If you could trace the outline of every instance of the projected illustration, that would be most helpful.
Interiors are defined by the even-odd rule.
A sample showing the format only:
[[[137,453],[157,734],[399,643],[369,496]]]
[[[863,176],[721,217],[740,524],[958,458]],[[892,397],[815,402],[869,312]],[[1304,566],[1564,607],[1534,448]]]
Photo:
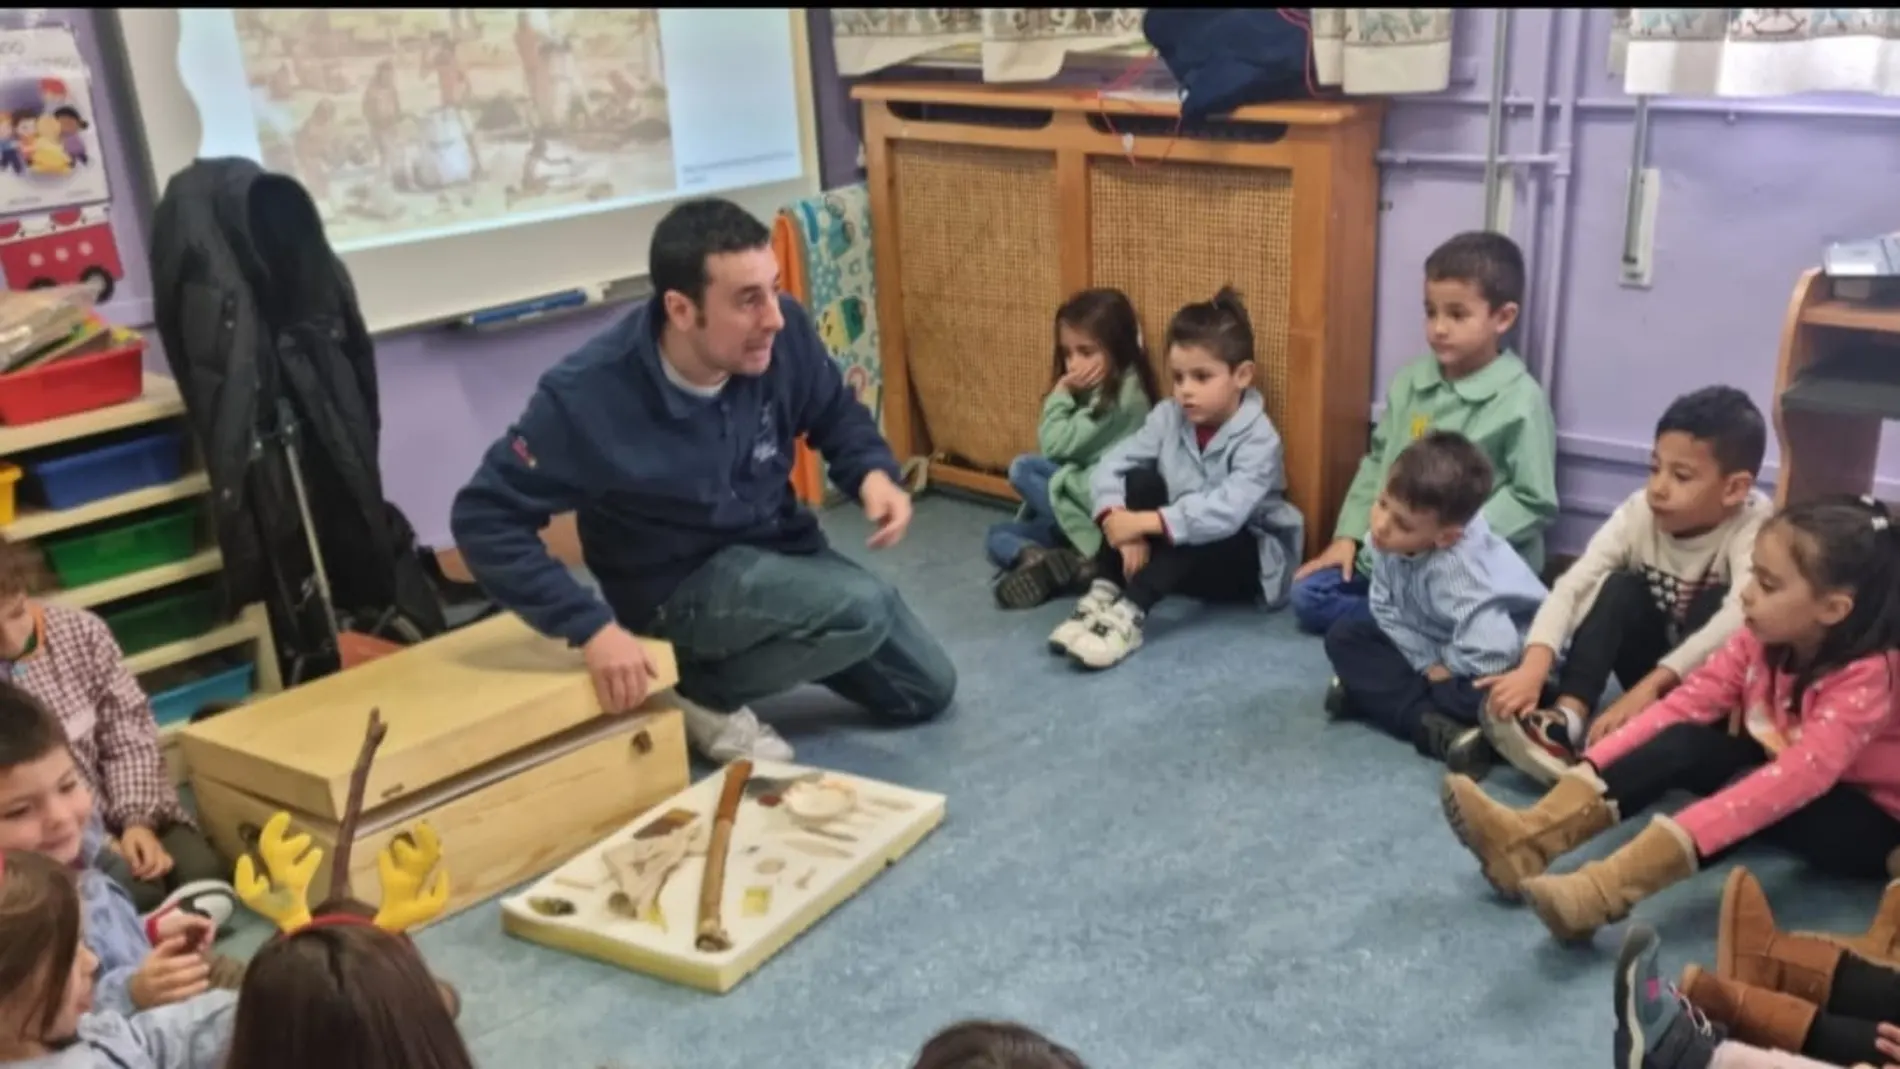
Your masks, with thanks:
[[[298,176],[320,206],[331,242],[339,248],[547,210],[669,192],[675,172],[657,12],[653,9],[237,9],[233,12],[265,167]]]

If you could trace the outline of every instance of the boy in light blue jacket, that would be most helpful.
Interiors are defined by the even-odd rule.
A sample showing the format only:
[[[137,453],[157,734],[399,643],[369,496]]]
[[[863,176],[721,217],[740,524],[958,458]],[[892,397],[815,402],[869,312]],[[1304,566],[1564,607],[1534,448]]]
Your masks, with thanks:
[[[1252,385],[1254,340],[1246,310],[1232,289],[1223,288],[1211,301],[1186,305],[1171,320],[1166,343],[1173,392],[1150,412],[1141,429],[1115,447],[1096,465],[1091,488],[1104,543],[1098,558],[1099,577],[1049,639],[1051,648],[1088,668],[1103,669],[1118,663],[1141,645],[1144,616],[1163,598],[1176,595],[1278,608],[1286,601],[1291,571],[1303,539],[1303,517],[1286,499],[1282,443]]]
[[[1348,615],[1336,621],[1325,635],[1325,648],[1336,675],[1326,701],[1329,714],[1366,721],[1458,771],[1479,779],[1487,773],[1495,756],[1478,727],[1483,696],[1475,681],[1507,670],[1518,662],[1531,621],[1549,592],[1517,550],[1490,527],[1481,510],[1493,489],[1493,468],[1479,446],[1457,432],[1432,430],[1399,453],[1371,507],[1368,538],[1373,554],[1369,615]]]

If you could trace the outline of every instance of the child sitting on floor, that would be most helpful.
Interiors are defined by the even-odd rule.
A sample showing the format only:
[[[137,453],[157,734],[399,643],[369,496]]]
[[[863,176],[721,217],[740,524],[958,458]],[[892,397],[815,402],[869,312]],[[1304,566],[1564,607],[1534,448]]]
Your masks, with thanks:
[[[1734,387],[1712,386],[1679,397],[1657,422],[1648,483],[1618,507],[1559,580],[1533,622],[1522,661],[1515,669],[1479,683],[1488,689],[1485,730],[1501,757],[1547,786],[1574,761],[1586,738],[1595,743],[1662,697],[1725,642],[1742,623],[1741,586],[1748,575],[1755,536],[1772,511],[1771,501],[1753,486],[1765,451],[1766,423],[1752,399]],[[1626,690],[1592,725],[1591,718],[1613,672]],[[1542,696],[1560,651],[1563,655],[1552,704],[1546,705]]]
[[[229,1056],[219,1069],[473,1069],[473,1062],[453,1017],[453,1009],[411,941],[365,920],[351,924],[331,915],[261,947],[243,979]]]
[[[1891,1022],[1900,1021],[1900,971],[1860,957],[1827,938],[1781,932],[1760,884],[1745,868],[1731,870],[1722,900],[1714,971],[1691,964],[1683,970],[1678,990],[1690,1003],[1741,1041],[1779,1051],[1801,1054],[1835,1066],[1890,1061],[1880,1046],[1884,1025],[1890,1040],[1900,1036]]]
[[[1447,775],[1441,800],[1449,822],[1495,888],[1508,897],[1526,896],[1554,936],[1579,940],[1748,838],[1762,834],[1841,876],[1886,875],[1900,850],[1900,729],[1894,710],[1900,643],[1900,535],[1885,506],[1870,498],[1799,503],[1774,517],[1760,530],[1742,603],[1746,625],[1671,694],[1595,745],[1531,808],[1517,811],[1489,799],[1468,777]],[[1564,875],[1544,875],[1548,863],[1624,819],[1632,818],[1678,787],[1703,797],[1673,817],[1658,815],[1633,839],[1607,857]]]
[[[1741,1028],[1732,1031],[1710,1020],[1693,1000],[1661,980],[1657,962],[1661,942],[1653,927],[1635,924],[1625,937],[1614,980],[1615,1031],[1612,1063],[1615,1069],[1829,1069],[1850,1063],[1819,1060],[1766,1047]],[[1871,1061],[1855,1063],[1853,1069],[1891,1069],[1900,1051],[1900,1028],[1884,1023],[1872,1027],[1883,1046]]]
[[[14,683],[35,696],[57,715],[71,744],[73,756],[98,799],[101,818],[114,839],[100,864],[126,885],[139,912],[150,913],[183,901],[222,924],[235,907],[224,863],[182,805],[163,758],[158,731],[149,702],[124,663],[118,644],[104,622],[90,611],[40,601],[29,596],[29,579],[36,567],[30,552],[0,541],[0,661]]]
[[[1371,509],[1399,452],[1432,429],[1453,430],[1466,436],[1484,452],[1495,471],[1494,490],[1482,511],[1490,530],[1516,548],[1536,572],[1543,568],[1543,531],[1557,514],[1555,422],[1544,392],[1515,354],[1499,346],[1517,321],[1526,277],[1521,252],[1508,237],[1487,231],[1456,235],[1432,253],[1425,264],[1425,313],[1431,355],[1402,368],[1389,387],[1381,417],[1340,510],[1332,545],[1297,570],[1291,602],[1300,628],[1323,636],[1339,618],[1366,613],[1371,553],[1365,544]]]
[[[925,1043],[911,1069],[1088,1069],[1082,1060],[1074,1053],[1033,1030],[1015,1023],[971,1020],[959,1023],[944,1029]]]
[[[1122,292],[1112,289],[1091,289],[1076,294],[1055,311],[1053,386],[1044,403],[1038,431],[1038,453],[1015,457],[1009,468],[1009,483],[1022,497],[1022,506],[1014,520],[991,527],[985,545],[992,563],[1003,572],[995,586],[995,598],[1003,608],[1032,608],[1059,594],[1075,594],[1086,585],[1102,540],[1095,522],[1088,481],[1095,464],[1110,447],[1139,428],[1158,397],[1155,374],[1144,347],[1136,311]]]
[[[100,968],[96,998],[102,1007],[127,1013],[185,1000],[204,992],[214,981],[232,988],[241,969],[226,958],[208,956],[203,949],[215,930],[211,921],[179,910],[167,911],[142,924],[125,888],[96,866],[105,836],[93,813],[92,796],[58,720],[34,697],[0,680],[0,849],[33,851],[74,870],[86,921],[83,935]]]
[[[1457,771],[1482,779],[1492,759],[1478,725],[1482,696],[1473,683],[1518,660],[1527,624],[1546,594],[1545,587],[1514,549],[1491,530],[1480,512],[1492,489],[1491,465],[1476,445],[1455,432],[1434,430],[1400,452],[1372,508],[1368,533],[1373,555],[1369,616],[1348,616],[1335,622],[1325,636],[1325,649],[1336,674],[1326,704],[1334,716],[1368,721]]]
[[[1144,616],[1165,597],[1176,595],[1277,607],[1285,601],[1290,564],[1304,535],[1300,512],[1286,501],[1282,443],[1253,387],[1254,337],[1246,310],[1233,290],[1224,287],[1209,301],[1186,305],[1171,320],[1166,340],[1173,396],[1153,409],[1139,431],[1116,446],[1095,468],[1092,491],[1104,541],[1098,560],[1099,574],[1072,614],[1050,637],[1050,647],[1092,669],[1110,668],[1141,646]]]
[[[221,1069],[232,1030],[235,1002],[230,992],[212,992],[187,1001],[128,1016],[108,1009],[93,1010],[94,973],[99,964],[82,937],[82,908],[71,870],[40,854],[8,849],[0,852],[0,1064],[26,1069]]]

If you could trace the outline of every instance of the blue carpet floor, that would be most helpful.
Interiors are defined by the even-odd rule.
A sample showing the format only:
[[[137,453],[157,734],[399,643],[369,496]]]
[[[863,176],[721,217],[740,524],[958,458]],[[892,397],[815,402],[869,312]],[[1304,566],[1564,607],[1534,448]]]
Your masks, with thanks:
[[[1438,813],[1439,769],[1399,743],[1351,725],[1328,725],[1320,707],[1327,671],[1318,641],[1297,634],[1287,616],[1166,604],[1151,619],[1148,645],[1114,671],[1085,675],[1047,653],[1043,640],[1068,606],[1005,615],[989,602],[980,534],[1001,512],[950,497],[923,498],[908,540],[888,553],[865,553],[862,517],[840,508],[825,518],[835,543],[896,583],[948,647],[962,673],[958,707],[942,722],[898,732],[867,725],[806,694],[768,708],[805,761],[947,794],[948,818],[921,846],[725,997],[708,996],[505,937],[492,902],[427,931],[419,938],[436,971],[462,987],[465,1029],[483,1066],[642,1069],[904,1069],[921,1041],[949,1021],[975,1015],[1020,1019],[1073,1046],[1098,1069],[1386,1066],[1575,1069],[1608,1065],[1611,971],[1622,925],[1580,950],[1554,945],[1531,913],[1496,902]],[[1880,888],[1827,881],[1766,850],[1740,856],[1761,875],[1786,924],[1859,931],[1871,913]],[[1710,959],[1723,865],[1643,905],[1637,915],[1663,932],[1667,968]],[[1528,800],[1529,784],[1507,771],[1491,779],[1499,792]],[[1632,825],[1583,852],[1592,857],[1634,832]]]

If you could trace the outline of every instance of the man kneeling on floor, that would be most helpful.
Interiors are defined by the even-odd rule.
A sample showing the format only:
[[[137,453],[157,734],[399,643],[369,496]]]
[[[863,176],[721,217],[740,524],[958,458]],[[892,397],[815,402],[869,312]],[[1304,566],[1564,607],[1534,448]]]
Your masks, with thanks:
[[[545,374],[521,417],[490,449],[452,508],[453,535],[471,572],[489,595],[541,632],[581,647],[605,710],[630,710],[646,698],[653,670],[636,632],[672,642],[680,662],[678,697],[694,748],[716,761],[742,756],[790,761],[792,749],[748,704],[815,681],[883,717],[919,722],[941,714],[953,699],[957,675],[945,652],[889,584],[830,549],[814,515],[795,499],[789,481],[797,436],[805,435],[824,457],[833,483],[859,501],[875,527],[869,545],[883,549],[901,540],[912,514],[894,457],[867,410],[848,389],[803,307],[777,293],[779,270],[766,227],[731,201],[708,199],[678,204],[655,228],[648,263],[655,295]],[[585,563],[601,586],[597,598],[552,557],[538,534],[554,514],[574,510]]]

